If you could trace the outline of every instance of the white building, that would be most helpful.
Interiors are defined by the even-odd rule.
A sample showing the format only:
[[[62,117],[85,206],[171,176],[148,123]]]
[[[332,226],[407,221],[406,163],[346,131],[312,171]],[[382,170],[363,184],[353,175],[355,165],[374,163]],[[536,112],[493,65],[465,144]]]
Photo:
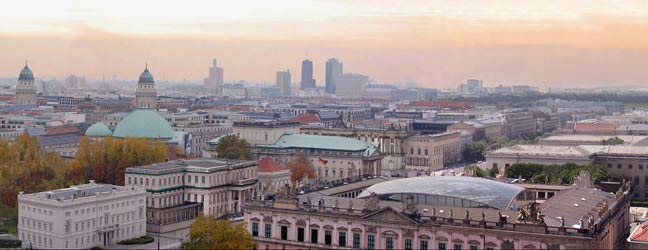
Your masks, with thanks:
[[[67,188],[31,194],[19,194],[18,199],[19,216],[18,229],[19,238],[24,241],[30,241],[33,247],[39,249],[88,249],[94,247],[104,247],[114,245],[120,241],[140,237],[146,235],[146,190],[138,188],[118,186],[106,184],[97,184],[92,181],[88,184],[78,185]]]
[[[179,160],[143,166],[139,166],[127,168],[125,172],[125,184],[129,187],[145,187],[149,195],[146,202],[147,209],[148,227],[147,232],[174,232],[175,236],[184,237],[188,232],[189,226],[200,212],[218,217],[243,213],[242,204],[246,199],[250,199],[257,195],[257,183],[256,174],[258,163],[254,161],[245,161],[200,158],[188,160]]]

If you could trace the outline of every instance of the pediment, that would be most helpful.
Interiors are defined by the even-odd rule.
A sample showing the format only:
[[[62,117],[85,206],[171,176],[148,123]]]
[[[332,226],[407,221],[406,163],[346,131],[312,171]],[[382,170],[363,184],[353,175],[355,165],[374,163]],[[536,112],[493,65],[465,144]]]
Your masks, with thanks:
[[[363,216],[363,219],[373,220],[388,221],[391,223],[400,223],[417,224],[417,222],[411,219],[405,215],[401,213],[396,211],[390,207],[386,207],[382,209],[372,213],[366,214],[368,215]]]

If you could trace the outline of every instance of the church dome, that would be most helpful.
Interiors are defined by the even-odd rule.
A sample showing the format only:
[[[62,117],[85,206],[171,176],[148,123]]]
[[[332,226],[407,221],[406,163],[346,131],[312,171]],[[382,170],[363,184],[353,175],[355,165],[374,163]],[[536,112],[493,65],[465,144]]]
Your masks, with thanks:
[[[175,133],[173,129],[165,119],[155,111],[148,109],[139,109],[132,112],[125,117],[123,119],[116,127],[113,133],[113,137],[122,138],[130,137],[156,139],[170,139],[174,137]]]
[[[148,68],[145,68],[145,69],[140,75],[138,83],[149,83],[153,84],[154,83],[154,79],[152,75],[149,71]]]
[[[100,122],[96,123],[89,127],[88,128],[85,133],[85,136],[94,136],[98,137],[111,136],[112,132],[109,127],[104,124]]]
[[[34,80],[33,73],[30,68],[29,68],[27,64],[25,64],[25,67],[21,70],[18,81],[29,80]]]

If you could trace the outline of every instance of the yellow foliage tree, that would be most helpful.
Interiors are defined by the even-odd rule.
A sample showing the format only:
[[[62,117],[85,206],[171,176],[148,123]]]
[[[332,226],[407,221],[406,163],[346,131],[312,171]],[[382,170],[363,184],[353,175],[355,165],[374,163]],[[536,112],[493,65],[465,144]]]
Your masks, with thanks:
[[[237,224],[235,225],[228,220],[217,220],[213,215],[207,216],[200,214],[190,226],[189,241],[183,242],[180,249],[256,249],[256,244],[252,239],[251,235],[246,229],[244,223]]]

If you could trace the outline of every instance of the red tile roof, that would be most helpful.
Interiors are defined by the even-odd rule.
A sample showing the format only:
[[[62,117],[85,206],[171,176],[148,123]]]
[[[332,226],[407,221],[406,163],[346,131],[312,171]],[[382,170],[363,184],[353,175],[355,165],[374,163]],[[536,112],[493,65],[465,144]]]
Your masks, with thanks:
[[[637,228],[630,237],[631,242],[632,241],[643,242],[648,242],[648,221],[644,222],[640,225]]]
[[[259,166],[257,171],[261,173],[266,172],[266,173],[271,172],[276,172],[281,171],[287,169],[287,168],[281,165],[269,158],[261,158],[259,161]]]
[[[615,132],[618,125],[614,124],[602,123],[586,123],[578,122],[575,124],[574,131],[577,133],[613,133]]]
[[[315,114],[310,113],[306,113],[306,114],[299,115],[294,117],[289,120],[291,122],[298,122],[301,124],[305,124],[320,123],[321,121],[319,117]]]

